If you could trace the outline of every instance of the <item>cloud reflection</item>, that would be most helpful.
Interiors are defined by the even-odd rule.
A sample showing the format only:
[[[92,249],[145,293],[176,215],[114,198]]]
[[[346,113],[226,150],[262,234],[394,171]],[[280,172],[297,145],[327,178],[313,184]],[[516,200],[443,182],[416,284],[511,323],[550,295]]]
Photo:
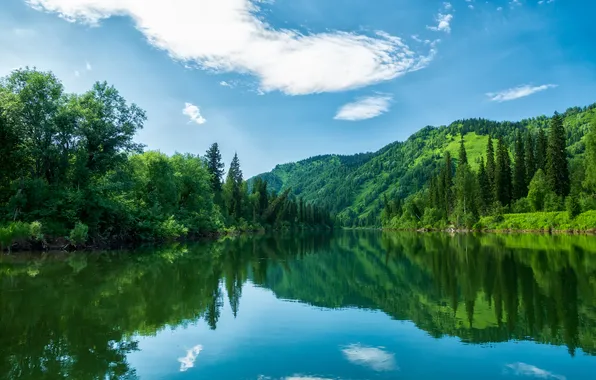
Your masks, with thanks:
[[[182,357],[177,360],[181,363],[180,366],[180,372],[184,372],[188,370],[189,369],[194,367],[194,364],[198,355],[202,350],[203,349],[202,345],[197,345],[192,348],[188,350],[185,357]]]
[[[512,370],[515,375],[522,376],[527,376],[545,379],[566,380],[566,377],[561,375],[556,374],[537,367],[536,366],[520,362],[516,363],[512,363],[505,366],[507,370],[508,369]]]
[[[343,354],[347,360],[354,364],[368,367],[376,371],[392,371],[398,369],[395,361],[394,354],[387,352],[380,348],[363,346],[359,344],[352,344],[342,349]]]

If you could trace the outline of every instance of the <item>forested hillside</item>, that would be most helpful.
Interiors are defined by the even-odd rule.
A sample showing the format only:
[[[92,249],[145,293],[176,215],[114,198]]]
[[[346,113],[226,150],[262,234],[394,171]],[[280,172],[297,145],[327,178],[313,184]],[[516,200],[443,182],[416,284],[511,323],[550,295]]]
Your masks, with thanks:
[[[511,161],[514,162],[515,143],[518,136],[531,136],[534,151],[541,130],[546,139],[552,121],[552,117],[540,116],[516,122],[498,122],[482,119],[458,120],[447,126],[434,127],[428,126],[415,133],[405,141],[391,143],[377,152],[347,156],[329,155],[313,157],[296,163],[278,165],[270,172],[256,176],[265,180],[277,191],[291,189],[292,193],[306,201],[316,202],[330,209],[342,225],[350,227],[369,226],[381,226],[381,214],[386,204],[393,201],[402,204],[418,192],[421,198],[430,187],[430,179],[438,174],[448,152],[453,159],[453,166],[457,164],[462,137],[470,170],[478,172],[480,159],[485,160],[489,135],[496,142],[499,138],[510,153]],[[591,121],[596,117],[596,104],[584,108],[574,107],[560,115],[564,127],[571,181],[583,182],[585,169],[584,160],[586,136],[590,130]],[[546,159],[544,151],[541,159]]]

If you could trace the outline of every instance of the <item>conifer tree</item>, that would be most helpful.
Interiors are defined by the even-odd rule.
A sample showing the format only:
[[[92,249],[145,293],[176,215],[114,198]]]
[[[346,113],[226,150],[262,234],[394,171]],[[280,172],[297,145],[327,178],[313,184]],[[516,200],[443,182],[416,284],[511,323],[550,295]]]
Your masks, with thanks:
[[[495,175],[495,199],[499,201],[504,206],[510,205],[512,197],[512,182],[511,163],[508,149],[504,144],[502,138],[498,139],[497,147]]]
[[[514,164],[513,185],[513,199],[516,200],[525,197],[527,194],[527,174],[525,158],[525,153],[524,146],[520,130],[516,135],[515,150],[515,160]]]
[[[460,142],[460,146],[458,160],[458,165],[466,165],[468,164],[467,153],[465,147],[463,136],[462,134]]]
[[[559,196],[567,196],[570,191],[570,179],[566,148],[566,133],[563,124],[562,117],[556,112],[552,119],[548,138],[546,170],[547,179],[552,190]]]
[[[242,172],[240,168],[240,163],[237,154],[235,154],[229,169],[224,187],[225,198],[228,214],[237,218],[242,217],[243,181]]]
[[[491,191],[491,193],[495,194],[495,179],[496,169],[494,149],[493,142],[491,136],[489,135],[488,139],[486,155],[486,171],[489,184]],[[494,200],[494,196],[491,202],[491,205]]]
[[[491,206],[493,202],[493,192],[491,188],[490,184],[483,159],[481,158],[479,163],[478,182],[479,189],[480,193],[481,209],[483,213],[486,213]]]
[[[541,169],[546,172],[547,142],[547,138],[545,134],[544,129],[539,129],[536,145],[536,153],[535,157],[536,163],[536,170]]]
[[[206,159],[207,168],[212,177],[211,181],[211,185],[213,190],[215,194],[221,192],[222,188],[222,183],[224,172],[225,165],[222,161],[221,154],[219,150],[218,143],[213,143],[207,151],[205,159]]]
[[[596,117],[594,117],[592,121],[591,130],[587,135],[586,140],[585,167],[586,171],[585,176],[586,174],[584,185],[588,191],[589,191],[593,194],[596,194]]]
[[[528,130],[526,134],[525,141],[525,154],[526,176],[526,183],[529,184],[537,170],[536,165],[534,140],[530,131]]]
[[[445,154],[444,165],[441,171],[440,176],[441,186],[440,184],[441,194],[441,202],[445,212],[445,216],[447,216],[451,213],[452,203],[452,191],[451,191],[453,184],[453,166],[451,156],[448,150]]]

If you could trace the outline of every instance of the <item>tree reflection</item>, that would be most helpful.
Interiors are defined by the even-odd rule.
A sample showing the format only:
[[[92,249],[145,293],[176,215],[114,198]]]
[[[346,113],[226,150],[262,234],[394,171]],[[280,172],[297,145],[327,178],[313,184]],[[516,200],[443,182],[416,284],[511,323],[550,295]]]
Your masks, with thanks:
[[[187,325],[202,320],[212,329],[216,330],[226,299],[234,316],[241,316],[242,288],[247,281],[269,288],[279,297],[328,308],[355,307],[381,310],[396,319],[411,320],[434,337],[450,335],[471,343],[499,342],[514,339],[530,339],[546,343],[566,346],[572,356],[578,348],[596,355],[596,255],[593,251],[594,238],[575,236],[534,236],[415,234],[389,234],[349,231],[332,236],[325,234],[300,234],[242,237],[207,244],[177,245],[166,248],[141,250],[133,253],[105,253],[62,257],[42,256],[35,259],[3,258],[0,262],[0,372],[6,379],[120,379],[137,377],[126,359],[129,353],[138,349],[135,336],[155,334],[167,326]]]

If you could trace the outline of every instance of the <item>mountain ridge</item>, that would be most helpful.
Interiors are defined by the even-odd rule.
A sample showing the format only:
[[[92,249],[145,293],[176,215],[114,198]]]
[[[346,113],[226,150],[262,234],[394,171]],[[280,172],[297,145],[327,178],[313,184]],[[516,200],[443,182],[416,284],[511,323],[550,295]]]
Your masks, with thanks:
[[[439,163],[444,151],[449,151],[454,158],[459,147],[459,138],[463,136],[472,167],[483,153],[489,136],[502,138],[508,147],[513,147],[516,131],[528,131],[535,132],[539,129],[547,129],[551,117],[543,115],[518,121],[495,121],[482,118],[462,119],[440,126],[426,126],[414,133],[405,140],[391,142],[375,152],[359,153],[352,155],[327,154],[314,156],[303,160],[276,165],[271,171],[259,174],[251,178],[250,182],[259,177],[268,182],[271,190],[278,192],[291,188],[293,195],[329,208],[344,226],[363,226],[378,225],[384,195],[390,198],[405,198],[423,188]],[[562,115],[567,134],[567,151],[572,160],[582,155],[585,149],[582,139],[589,129],[589,120],[596,115],[596,103],[583,107],[570,107]]]

